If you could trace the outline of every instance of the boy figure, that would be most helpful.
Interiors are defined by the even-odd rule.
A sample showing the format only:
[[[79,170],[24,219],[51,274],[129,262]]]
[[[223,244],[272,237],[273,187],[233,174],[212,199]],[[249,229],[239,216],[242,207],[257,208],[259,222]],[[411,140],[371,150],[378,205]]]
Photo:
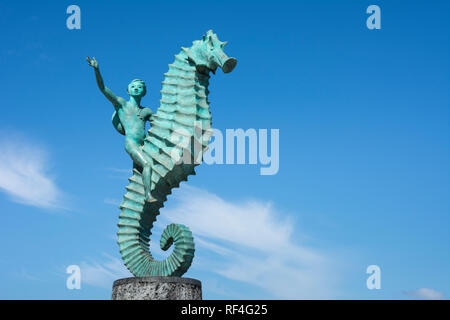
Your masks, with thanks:
[[[130,97],[129,101],[117,96],[108,88],[104,85],[102,77],[100,73],[98,63],[95,58],[86,57],[88,62],[94,69],[98,86],[100,90],[113,105],[115,109],[112,120],[114,126],[121,134],[125,135],[125,149],[135,163],[142,167],[142,176],[144,187],[146,201],[157,201],[150,195],[151,187],[151,177],[153,160],[143,152],[142,148],[144,144],[145,134],[145,127],[146,121],[149,121],[153,113],[150,108],[145,108],[140,105],[141,98],[146,94],[146,87],[144,81],[138,79],[132,80],[128,86],[127,91]]]

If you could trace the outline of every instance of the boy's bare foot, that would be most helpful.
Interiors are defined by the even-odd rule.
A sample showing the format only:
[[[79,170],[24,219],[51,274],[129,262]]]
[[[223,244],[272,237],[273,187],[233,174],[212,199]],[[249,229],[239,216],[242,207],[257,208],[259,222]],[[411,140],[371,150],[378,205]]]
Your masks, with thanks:
[[[147,202],[156,202],[159,200],[155,199],[150,193],[146,195],[145,200]]]

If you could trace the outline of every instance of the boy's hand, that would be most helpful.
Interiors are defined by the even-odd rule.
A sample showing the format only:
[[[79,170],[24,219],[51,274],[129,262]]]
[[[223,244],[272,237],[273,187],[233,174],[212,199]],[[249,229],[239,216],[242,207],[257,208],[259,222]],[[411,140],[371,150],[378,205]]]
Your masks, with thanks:
[[[95,58],[94,56],[91,60],[91,58],[87,56],[86,59],[88,61],[89,65],[93,67],[94,69],[98,69],[98,63]]]

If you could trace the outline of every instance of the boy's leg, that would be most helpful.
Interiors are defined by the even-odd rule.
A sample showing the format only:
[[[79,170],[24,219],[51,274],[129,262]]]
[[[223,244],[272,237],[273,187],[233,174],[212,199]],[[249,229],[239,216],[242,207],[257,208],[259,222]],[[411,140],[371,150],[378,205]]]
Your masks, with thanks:
[[[130,155],[133,161],[140,165],[143,169],[142,174],[142,178],[144,186],[145,196],[145,201],[156,201],[151,195],[151,178],[152,170],[151,168],[152,162],[151,158],[145,155],[142,151],[139,145],[134,142],[135,141],[126,140],[125,145],[125,149]]]
[[[151,195],[150,190],[151,192],[151,176],[152,172],[151,165],[147,165],[149,166],[144,166],[142,176],[144,186],[145,194],[145,200],[148,201],[155,201],[155,200]]]

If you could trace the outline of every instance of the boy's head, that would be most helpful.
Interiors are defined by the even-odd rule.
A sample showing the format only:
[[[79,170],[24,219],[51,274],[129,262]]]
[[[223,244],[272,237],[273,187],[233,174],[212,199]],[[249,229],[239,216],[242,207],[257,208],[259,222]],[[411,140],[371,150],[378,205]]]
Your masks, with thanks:
[[[146,86],[144,81],[139,79],[135,79],[131,81],[127,88],[127,91],[130,96],[138,96],[142,97],[145,96],[146,92]]]

